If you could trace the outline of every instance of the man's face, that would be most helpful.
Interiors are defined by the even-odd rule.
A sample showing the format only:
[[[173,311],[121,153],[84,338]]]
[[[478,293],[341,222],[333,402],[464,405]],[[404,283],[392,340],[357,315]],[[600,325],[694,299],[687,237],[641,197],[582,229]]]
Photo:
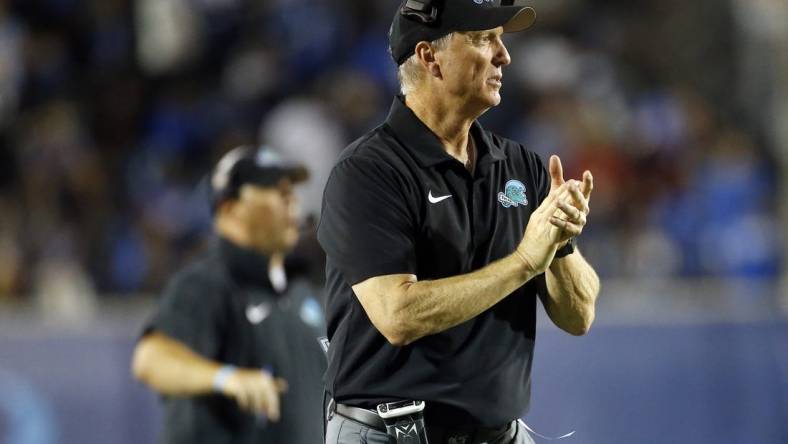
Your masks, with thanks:
[[[435,58],[439,63],[441,73],[447,93],[460,99],[465,104],[487,108],[498,105],[501,101],[500,90],[502,83],[502,68],[511,62],[509,54],[501,39],[503,32],[503,28],[499,27],[491,30],[455,33],[445,49],[436,52]]]
[[[234,213],[247,232],[253,248],[268,254],[276,252],[286,252],[292,249],[298,240],[298,207],[293,191],[292,183],[284,178],[277,186],[265,187],[249,184],[245,184],[240,188],[238,197],[235,203]]]

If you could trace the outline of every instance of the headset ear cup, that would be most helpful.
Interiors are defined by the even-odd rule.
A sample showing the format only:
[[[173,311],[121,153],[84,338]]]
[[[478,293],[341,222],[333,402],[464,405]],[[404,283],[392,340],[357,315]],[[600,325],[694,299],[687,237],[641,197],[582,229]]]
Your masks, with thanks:
[[[400,14],[409,19],[414,19],[428,25],[437,22],[438,8],[434,4],[435,0],[407,0],[400,9]]]
[[[405,8],[415,11],[424,12],[426,13],[432,6],[430,0],[407,0],[404,5],[404,9]]]

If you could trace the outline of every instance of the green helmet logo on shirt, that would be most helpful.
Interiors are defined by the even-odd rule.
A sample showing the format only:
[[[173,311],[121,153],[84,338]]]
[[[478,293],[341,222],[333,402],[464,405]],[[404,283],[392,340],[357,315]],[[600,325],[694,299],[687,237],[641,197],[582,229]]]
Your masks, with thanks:
[[[509,180],[505,185],[504,192],[498,192],[498,200],[506,209],[513,206],[517,208],[520,204],[524,206],[528,204],[528,200],[525,194],[525,187],[523,183],[517,180]]]

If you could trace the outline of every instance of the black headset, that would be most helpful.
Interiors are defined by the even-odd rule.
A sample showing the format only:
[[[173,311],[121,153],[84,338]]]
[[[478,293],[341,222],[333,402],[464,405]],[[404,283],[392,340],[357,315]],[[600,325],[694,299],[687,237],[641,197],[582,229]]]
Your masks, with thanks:
[[[400,9],[400,14],[407,18],[416,20],[426,25],[434,24],[437,20],[438,16],[438,8],[437,3],[441,0],[407,0]],[[500,6],[509,6],[513,5],[515,0],[501,0]]]
[[[400,9],[400,13],[403,17],[421,22],[426,25],[430,25],[436,22],[438,17],[438,9],[436,0],[407,0]]]

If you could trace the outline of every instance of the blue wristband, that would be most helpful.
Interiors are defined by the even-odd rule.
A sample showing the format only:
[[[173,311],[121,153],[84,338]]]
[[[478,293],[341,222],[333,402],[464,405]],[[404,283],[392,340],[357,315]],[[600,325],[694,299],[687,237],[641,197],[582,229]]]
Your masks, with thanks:
[[[218,371],[213,378],[212,387],[215,392],[223,393],[227,380],[237,369],[234,365],[223,365]]]

